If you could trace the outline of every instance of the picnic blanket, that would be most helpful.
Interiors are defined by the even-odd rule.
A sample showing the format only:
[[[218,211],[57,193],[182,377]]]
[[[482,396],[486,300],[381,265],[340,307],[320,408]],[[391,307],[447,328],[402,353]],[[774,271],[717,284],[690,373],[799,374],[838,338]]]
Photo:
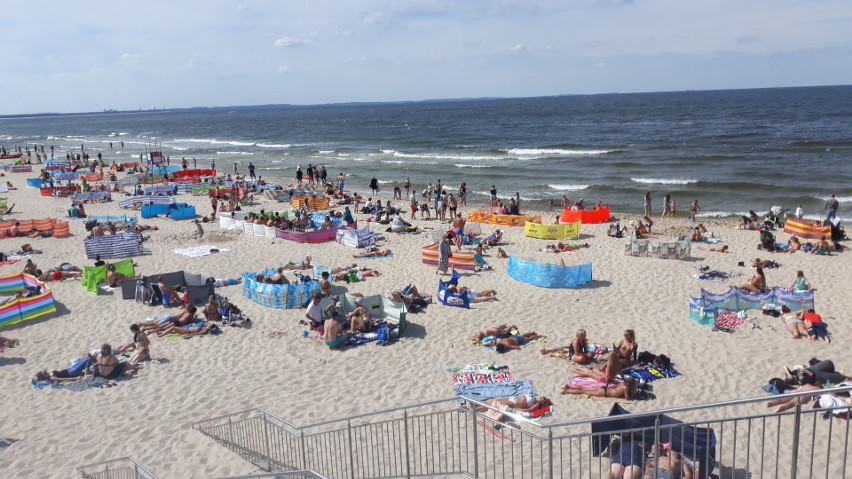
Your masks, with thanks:
[[[697,272],[692,275],[693,278],[701,280],[705,280],[717,282],[722,282],[742,275],[740,273],[732,272],[725,272],[714,270],[708,270],[701,270]]]
[[[672,367],[665,369],[658,368],[651,364],[650,364],[637,368],[633,368],[623,371],[622,375],[628,375],[640,380],[644,380],[649,382],[664,378],[672,378],[682,375]]]
[[[31,386],[35,389],[64,389],[77,392],[83,391],[92,388],[98,388],[112,386],[114,383],[102,377],[89,376],[77,381],[63,382],[41,381],[33,381]]]
[[[460,384],[455,387],[455,392],[457,396],[469,398],[480,402],[490,399],[506,397],[511,397],[523,395],[536,395],[536,391],[530,379],[518,380],[506,381],[490,384]]]
[[[174,253],[192,258],[204,256],[216,253],[230,251],[225,248],[219,248],[214,245],[205,244],[205,245],[174,249]]]
[[[502,370],[507,370],[509,369],[507,365],[497,362],[489,362],[485,363],[468,364],[463,366],[446,365],[445,368],[448,372],[476,373],[487,374]]]

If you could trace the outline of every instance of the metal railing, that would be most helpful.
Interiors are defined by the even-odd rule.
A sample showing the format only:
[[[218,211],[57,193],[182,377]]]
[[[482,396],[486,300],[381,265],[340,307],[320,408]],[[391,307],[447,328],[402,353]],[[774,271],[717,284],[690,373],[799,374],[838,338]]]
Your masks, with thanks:
[[[291,471],[259,473],[241,476],[231,476],[220,478],[218,479],[328,479],[327,477],[311,470],[291,470]]]
[[[125,457],[90,465],[82,466],[77,469],[82,475],[83,479],[159,479],[157,475],[148,470],[144,465],[131,457]]]
[[[729,401],[613,416],[540,424],[515,414],[505,414],[499,424],[482,413],[493,409],[490,405],[467,399],[465,407],[459,407],[458,398],[449,398],[299,426],[259,408],[196,422],[194,428],[267,471],[310,469],[332,478],[360,479],[441,476],[462,476],[478,478],[598,478],[610,470],[610,456],[620,441],[626,443],[639,436],[646,446],[671,437],[673,451],[692,451],[693,477],[762,478],[848,477],[846,456],[849,450],[849,421],[839,421],[824,409],[804,410],[798,399],[830,392],[850,392],[852,386]],[[791,401],[790,411],[753,414],[753,408],[769,399]],[[612,427],[614,421],[638,421],[639,425]],[[509,419],[514,427],[503,424]]]

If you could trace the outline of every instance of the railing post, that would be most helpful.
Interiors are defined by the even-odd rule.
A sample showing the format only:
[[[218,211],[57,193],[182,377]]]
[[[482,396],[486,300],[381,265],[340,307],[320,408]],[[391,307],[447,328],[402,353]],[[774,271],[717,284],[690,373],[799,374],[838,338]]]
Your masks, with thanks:
[[[654,433],[654,446],[655,450],[654,457],[654,470],[657,471],[659,470],[659,457],[661,453],[660,442],[660,415],[655,416]]]
[[[548,473],[547,478],[552,479],[553,477],[554,468],[553,445],[553,429],[548,427],[548,454],[549,458],[548,463]]]
[[[268,426],[269,422],[267,419],[267,415],[265,411],[262,417],[264,430],[265,442],[268,470],[269,472],[273,472],[271,452],[270,443],[269,431]]]
[[[351,421],[347,419],[347,433],[348,439],[349,461],[349,478],[354,479],[355,474],[354,467],[354,454],[352,440],[352,434]]]
[[[403,410],[404,432],[404,453],[405,471],[405,475],[406,479],[410,479],[410,455],[409,448],[410,448],[408,424],[408,418],[407,409]]]
[[[473,443],[473,477],[478,479],[478,454],[477,425],[477,416],[475,406],[471,404],[472,429]]]
[[[801,415],[801,404],[797,398],[794,416],[794,423],[793,438],[791,446],[791,478],[796,479],[797,473],[797,458],[799,446],[800,427]]]
[[[300,450],[301,469],[309,469],[307,462],[307,453],[305,443],[304,430],[300,430],[300,446],[301,452]]]

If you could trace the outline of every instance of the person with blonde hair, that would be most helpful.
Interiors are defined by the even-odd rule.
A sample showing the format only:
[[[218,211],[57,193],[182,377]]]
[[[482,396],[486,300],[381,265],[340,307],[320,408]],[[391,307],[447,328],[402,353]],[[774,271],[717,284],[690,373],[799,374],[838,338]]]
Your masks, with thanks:
[[[583,365],[588,364],[594,361],[594,357],[591,353],[587,338],[585,329],[579,329],[576,333],[575,337],[572,342],[568,352],[572,353],[571,359],[574,363]]]

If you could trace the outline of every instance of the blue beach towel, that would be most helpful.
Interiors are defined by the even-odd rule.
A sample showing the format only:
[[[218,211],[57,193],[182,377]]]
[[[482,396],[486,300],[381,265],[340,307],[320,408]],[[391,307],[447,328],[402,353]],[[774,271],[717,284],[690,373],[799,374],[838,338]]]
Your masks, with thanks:
[[[480,402],[485,400],[503,397],[511,397],[530,394],[535,395],[536,391],[530,379],[524,379],[490,384],[482,384],[456,385],[455,390],[457,396],[463,396]]]

